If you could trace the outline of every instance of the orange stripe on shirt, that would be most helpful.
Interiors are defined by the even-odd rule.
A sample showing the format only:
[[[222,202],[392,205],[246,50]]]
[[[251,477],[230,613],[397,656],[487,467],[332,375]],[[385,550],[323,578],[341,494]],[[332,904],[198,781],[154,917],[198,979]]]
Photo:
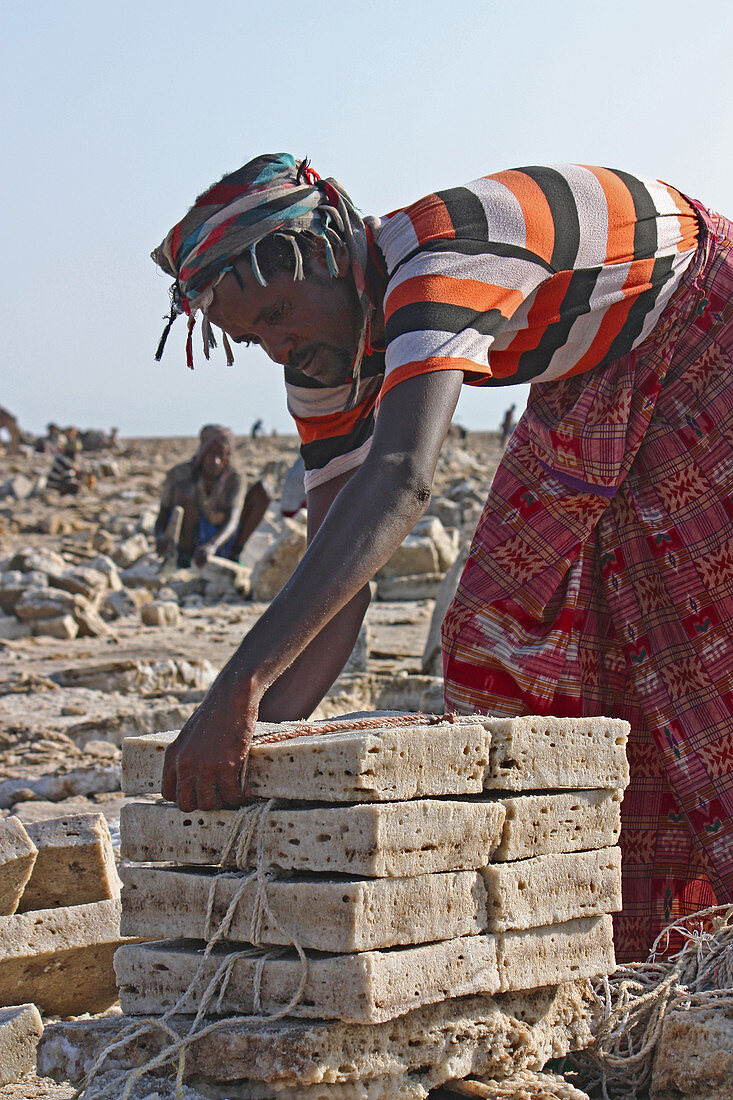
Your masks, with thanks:
[[[427,373],[449,370],[469,371],[473,373],[484,373],[489,378],[492,373],[490,368],[465,357],[437,357],[433,356],[422,360],[412,361],[390,370],[386,376],[379,394],[378,405],[387,393],[399,383]]]
[[[385,301],[385,321],[401,307],[421,302],[434,302],[465,307],[480,312],[486,312],[492,309],[499,309],[505,318],[511,316],[522,302],[524,295],[522,291],[508,289],[498,285],[472,280],[433,274],[428,274],[406,279],[391,291]]]
[[[615,173],[603,168],[585,165],[586,169],[595,175],[602,187],[606,198],[608,213],[608,233],[605,263],[627,263],[634,259],[634,243],[637,218],[632,195],[624,183]]]
[[[372,393],[360,404],[348,411],[332,413],[321,416],[305,418],[295,418],[298,431],[302,443],[306,444],[318,440],[349,434],[357,424],[369,411],[376,401],[376,393]]]
[[[505,185],[512,193],[520,204],[525,221],[526,237],[525,247],[550,263],[553,254],[555,239],[555,228],[550,207],[542,189],[537,182],[528,175],[518,170],[507,170],[487,177]]]
[[[405,208],[404,212],[410,219],[419,243],[422,244],[429,240],[447,238],[455,238],[455,228],[445,203],[434,193]]]

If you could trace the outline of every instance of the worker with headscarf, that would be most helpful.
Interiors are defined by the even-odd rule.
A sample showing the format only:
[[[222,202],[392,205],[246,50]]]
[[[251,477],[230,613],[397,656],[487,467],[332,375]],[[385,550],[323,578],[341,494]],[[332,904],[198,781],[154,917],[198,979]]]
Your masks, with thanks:
[[[249,507],[245,508],[246,499],[243,479],[232,463],[233,435],[230,429],[215,423],[201,428],[197,450],[191,459],[175,466],[167,474],[160,494],[160,506],[154,529],[157,551],[164,557],[176,556],[178,566],[203,565],[212,555],[237,560],[249,535],[262,517],[269,501],[259,481],[248,491]],[[177,545],[171,545],[169,526],[172,510],[178,506],[183,511]],[[251,514],[257,496],[256,516]]]
[[[288,402],[300,433],[308,506],[309,548],[288,582],[239,647],[166,754],[162,792],[184,809],[238,805],[256,718],[278,721],[309,716],[347,659],[368,604],[369,582],[427,508],[435,467],[462,386],[532,382],[529,400],[495,475],[443,633],[446,710],[503,715],[611,716],[629,720],[631,782],[622,805],[623,911],[615,922],[618,958],[643,957],[657,932],[668,920],[733,897],[733,228],[730,222],[660,181],[594,166],[528,167],[499,173],[431,195],[381,218],[362,218],[344,189],[285,154],[260,156],[206,191],[153,255],[174,280],[168,329],[180,312],[188,319],[187,359],[192,367],[194,326],[199,315],[207,358],[220,328],[228,361],[232,342],[259,344],[284,370]]]

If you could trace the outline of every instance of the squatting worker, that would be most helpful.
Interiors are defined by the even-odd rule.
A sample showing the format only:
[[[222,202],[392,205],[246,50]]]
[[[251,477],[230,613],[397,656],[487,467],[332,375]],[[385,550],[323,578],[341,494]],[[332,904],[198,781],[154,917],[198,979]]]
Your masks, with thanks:
[[[298,425],[305,465],[310,545],[298,568],[221,673],[166,755],[162,791],[184,810],[236,805],[255,720],[307,717],[334,680],[354,643],[369,600],[368,583],[425,511],[439,451],[462,386],[532,382],[529,401],[495,476],[460,584],[443,626],[445,708],[466,713],[618,716],[630,722],[631,783],[623,803],[624,910],[615,927],[619,959],[643,956],[663,922],[708,904],[733,901],[733,329],[731,223],[664,183],[616,170],[576,165],[514,169],[430,195],[383,218],[362,218],[343,189],[287,155],[266,155],[253,160],[206,191],[153,255],[175,280],[168,329],[179,311],[189,316],[188,361],[192,365],[194,322],[200,315],[207,356],[215,324],[231,342],[259,344],[283,368],[290,409]]]

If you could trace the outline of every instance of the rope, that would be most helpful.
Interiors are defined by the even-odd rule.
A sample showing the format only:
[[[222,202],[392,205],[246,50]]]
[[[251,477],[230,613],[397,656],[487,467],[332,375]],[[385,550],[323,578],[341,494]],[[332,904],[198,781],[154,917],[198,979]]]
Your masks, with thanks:
[[[638,1100],[647,1095],[652,1076],[654,1057],[666,1017],[670,1012],[705,1006],[733,1006],[733,905],[707,908],[670,924],[657,937],[646,962],[621,966],[611,975],[595,982],[595,995],[601,1018],[592,1047],[573,1057],[587,1078],[583,1087],[595,1091],[605,1100]],[[669,959],[657,959],[667,949],[673,935],[684,939],[683,947]]]
[[[302,723],[290,729],[279,731],[254,738],[253,745],[258,746],[293,739],[299,737],[357,730],[378,729],[416,724],[428,725],[453,724],[458,720],[458,715],[454,713],[427,716],[419,712],[410,714],[371,718],[339,720],[327,723],[315,724]]]

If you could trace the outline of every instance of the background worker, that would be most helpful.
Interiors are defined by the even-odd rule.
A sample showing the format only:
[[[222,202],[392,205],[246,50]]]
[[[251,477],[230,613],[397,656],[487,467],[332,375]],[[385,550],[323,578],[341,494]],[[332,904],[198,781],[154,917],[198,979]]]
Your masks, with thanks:
[[[168,329],[179,311],[188,315],[187,359],[193,365],[193,326],[200,313],[206,354],[218,325],[231,361],[231,341],[258,344],[284,369],[289,404],[302,438],[310,547],[285,587],[244,640],[166,755],[162,792],[184,809],[237,805],[255,721],[307,717],[337,676],[354,642],[369,600],[368,584],[427,507],[435,466],[462,386],[532,381],[529,401],[497,471],[443,634],[446,709],[497,714],[607,715],[629,719],[631,782],[623,804],[624,911],[615,924],[618,958],[643,957],[655,933],[672,917],[733,898],[733,528],[733,333],[731,224],[666,184],[619,171],[578,165],[506,171],[426,197],[381,219],[362,219],[345,191],[287,155],[268,155],[251,162],[207,191],[153,255],[175,280]]]
[[[199,447],[191,460],[178,464],[168,472],[161,491],[160,506],[154,529],[157,552],[165,557],[176,554],[179,567],[186,567],[193,563],[201,566],[212,554],[237,561],[246,541],[259,523],[269,503],[269,497],[260,481],[256,482],[246,495],[243,479],[232,463],[233,435],[230,429],[217,425],[206,425],[201,429]],[[177,547],[171,546],[167,531],[172,509],[178,505],[184,509]]]

